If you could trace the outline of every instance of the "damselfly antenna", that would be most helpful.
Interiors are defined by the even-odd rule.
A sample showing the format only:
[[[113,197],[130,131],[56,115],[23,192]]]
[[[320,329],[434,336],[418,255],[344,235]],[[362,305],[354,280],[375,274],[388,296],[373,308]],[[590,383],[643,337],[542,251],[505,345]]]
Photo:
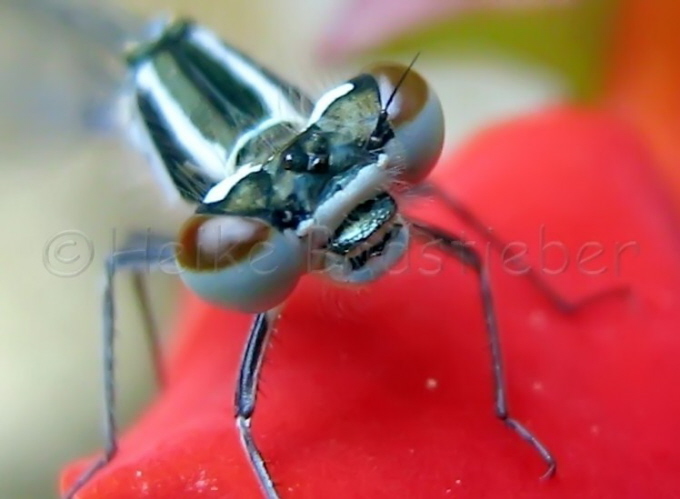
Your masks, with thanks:
[[[375,129],[367,142],[366,147],[369,150],[375,150],[384,147],[385,143],[394,137],[394,133],[392,129],[389,125],[389,114],[388,110],[397,94],[401,88],[419,56],[420,52],[418,51],[408,66],[404,67],[402,72],[398,79],[394,85],[392,90],[384,101],[385,102],[381,109]]]
[[[383,152],[390,157],[390,164],[397,180],[410,184],[417,184],[427,176],[435,165],[442,151],[444,138],[444,117],[440,101],[436,93],[428,83],[413,67],[419,56],[418,52],[408,66],[396,63],[379,63],[364,68],[363,73],[374,79],[380,101],[380,111],[376,110],[377,118],[366,148],[370,151]]]
[[[407,76],[412,70],[413,66],[420,56],[420,52],[417,52],[409,64],[405,69],[402,75],[396,84],[393,91],[389,96],[381,112],[380,120],[385,121],[387,117],[388,110],[391,104],[397,93],[403,84]]]

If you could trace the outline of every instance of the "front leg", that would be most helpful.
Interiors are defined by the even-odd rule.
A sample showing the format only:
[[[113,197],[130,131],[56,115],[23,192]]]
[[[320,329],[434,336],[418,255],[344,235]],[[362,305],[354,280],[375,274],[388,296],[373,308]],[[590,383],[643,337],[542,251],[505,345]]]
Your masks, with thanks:
[[[476,272],[480,287],[481,298],[489,343],[492,373],[494,386],[495,415],[524,440],[528,442],[536,451],[548,467],[541,478],[550,478],[556,471],[556,461],[545,445],[527,428],[521,423],[510,416],[508,404],[499,332],[493,302],[491,286],[488,269],[482,260],[478,252],[465,243],[462,239],[434,227],[419,222],[412,225],[415,233],[428,239],[438,239],[443,245],[443,249]]]
[[[260,371],[275,321],[278,315],[278,308],[265,313],[257,314],[249,332],[247,342],[240,365],[235,397],[236,423],[243,447],[254,470],[263,493],[267,499],[280,499],[263,458],[254,441],[251,431],[251,418],[254,413],[257,399]]]

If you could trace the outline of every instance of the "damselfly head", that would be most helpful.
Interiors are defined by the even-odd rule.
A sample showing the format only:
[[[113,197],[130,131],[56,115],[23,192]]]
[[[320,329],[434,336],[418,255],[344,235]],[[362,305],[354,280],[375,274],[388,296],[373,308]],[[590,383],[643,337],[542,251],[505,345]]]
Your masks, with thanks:
[[[303,273],[310,271],[320,272],[334,281],[349,283],[361,283],[373,280],[388,271],[406,251],[409,238],[395,199],[388,193],[395,179],[414,183],[428,174],[439,157],[443,140],[443,117],[438,98],[421,76],[408,67],[395,64],[381,64],[330,90],[319,98],[304,129],[292,137],[261,164],[240,164],[235,173],[209,190],[193,218],[186,224],[180,236],[181,245],[186,254],[178,257],[184,281],[204,298],[244,311],[261,311],[276,305],[287,297]],[[259,138],[280,125],[273,123],[253,136]],[[238,155],[251,141],[241,141],[232,154]]]

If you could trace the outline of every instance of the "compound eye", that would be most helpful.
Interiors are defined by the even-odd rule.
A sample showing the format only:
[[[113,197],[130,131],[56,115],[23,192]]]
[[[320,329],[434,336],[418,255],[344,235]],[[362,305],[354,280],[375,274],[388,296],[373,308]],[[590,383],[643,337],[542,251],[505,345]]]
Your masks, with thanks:
[[[373,76],[378,84],[380,91],[381,105],[386,106],[396,87],[400,85],[386,110],[390,124],[395,134],[395,140],[389,141],[384,151],[394,159],[394,167],[400,169],[399,178],[406,182],[417,183],[426,177],[435,165],[441,153],[444,140],[444,122],[443,111],[438,96],[420,74],[404,65],[396,63],[379,63],[365,68],[363,72]]]
[[[179,246],[176,253],[176,259],[183,282],[197,294],[208,301],[220,304],[234,310],[251,313],[263,312],[281,303],[292,292],[303,272],[303,255],[300,241],[294,234],[282,233],[261,220],[237,216],[219,215],[193,215],[182,227],[179,234]]]

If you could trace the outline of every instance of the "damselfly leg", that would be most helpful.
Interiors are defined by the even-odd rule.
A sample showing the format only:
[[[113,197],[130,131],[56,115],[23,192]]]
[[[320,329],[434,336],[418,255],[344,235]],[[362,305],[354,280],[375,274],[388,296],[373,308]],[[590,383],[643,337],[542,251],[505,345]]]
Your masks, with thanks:
[[[487,239],[491,247],[499,253],[507,256],[505,257],[519,260],[523,268],[522,275],[535,285],[546,298],[561,312],[567,314],[577,312],[584,307],[592,304],[603,299],[624,297],[630,293],[630,288],[624,285],[618,286],[612,286],[576,299],[565,297],[545,280],[539,271],[520,258],[521,255],[512,252],[512,247],[492,230],[469,209],[465,204],[433,182],[424,181],[412,187],[407,191],[409,195],[419,196],[437,200],[441,202],[467,225]]]
[[[146,290],[143,281],[145,274],[153,270],[159,270],[166,265],[172,265],[175,247],[171,240],[165,238],[134,235],[124,248],[111,254],[105,261],[105,284],[103,296],[102,325],[102,366],[104,401],[104,454],[81,474],[71,487],[64,495],[63,499],[72,499],[78,491],[115,457],[118,451],[118,435],[115,404],[115,337],[116,333],[115,316],[116,312],[114,285],[116,275],[122,272],[132,272],[134,288],[140,304],[148,342],[158,382],[161,386],[164,380],[159,340]]]
[[[500,337],[493,301],[492,291],[488,267],[479,253],[463,240],[454,235],[423,222],[413,222],[412,227],[415,234],[427,240],[437,239],[442,245],[441,249],[475,271],[480,288],[480,293],[489,345],[493,381],[494,403],[496,416],[521,438],[529,443],[535,450],[546,464],[547,468],[541,478],[545,479],[551,477],[556,472],[557,462],[546,446],[525,426],[511,416],[508,405]]]
[[[174,250],[176,243],[170,237],[154,235],[148,232],[142,233],[133,233],[128,239],[124,248],[116,253],[114,257],[117,261],[116,269],[130,272],[132,282],[133,292],[140,309],[143,331],[151,358],[157,386],[159,389],[165,386],[166,378],[161,345],[160,330],[153,310],[152,303],[147,281],[149,273],[153,270],[158,271],[164,268],[175,269],[174,258]],[[144,255],[139,254],[143,251]]]
[[[260,371],[279,310],[277,309],[266,313],[257,314],[251,327],[239,369],[235,398],[236,420],[237,429],[243,446],[260,484],[262,491],[268,499],[279,499],[274,484],[265,462],[254,441],[251,430],[251,420],[254,413],[257,399]]]

